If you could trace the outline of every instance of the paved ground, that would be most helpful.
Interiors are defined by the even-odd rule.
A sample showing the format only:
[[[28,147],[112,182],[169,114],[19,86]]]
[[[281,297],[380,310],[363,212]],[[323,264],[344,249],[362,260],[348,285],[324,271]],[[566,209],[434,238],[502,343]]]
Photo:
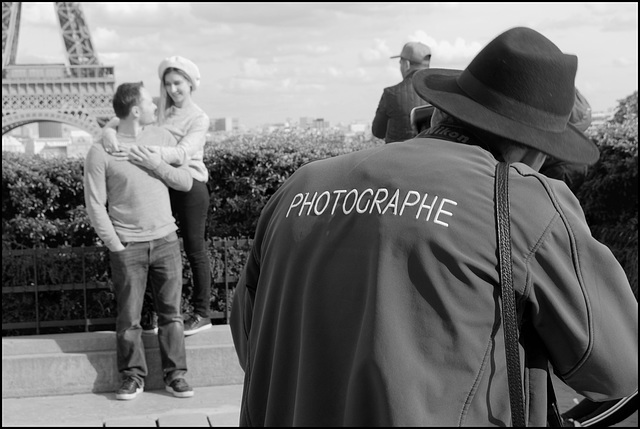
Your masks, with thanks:
[[[6,398],[2,400],[2,427],[28,426],[39,427],[64,426],[99,427],[103,426],[139,427],[143,426],[194,427],[202,426],[219,427],[238,426],[242,389],[242,385],[226,385],[228,386],[194,387],[195,395],[191,398],[176,398],[163,390],[146,391],[132,401],[117,401],[113,393],[84,394],[22,398]]]
[[[192,398],[178,399],[162,390],[146,391],[139,397],[131,401],[116,401],[114,393],[86,394],[23,398],[8,398],[2,400],[2,427],[31,426],[37,427],[68,426],[96,427],[105,426],[137,427],[146,426],[150,427],[163,426],[181,427],[213,426],[238,426],[242,385],[232,385],[194,388],[195,394]],[[561,411],[566,411],[581,397],[556,379],[555,387]],[[638,411],[616,427],[638,427]]]

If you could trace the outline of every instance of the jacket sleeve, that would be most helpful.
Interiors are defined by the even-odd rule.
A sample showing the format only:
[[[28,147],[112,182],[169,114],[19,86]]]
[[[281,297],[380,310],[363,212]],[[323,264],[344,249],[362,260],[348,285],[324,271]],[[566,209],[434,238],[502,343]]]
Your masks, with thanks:
[[[287,180],[269,200],[261,213],[254,236],[254,240],[241,276],[235,289],[229,323],[235,348],[242,368],[247,371],[250,360],[250,341],[251,330],[254,325],[256,330],[260,330],[260,319],[254,317],[254,309],[261,271],[261,250],[268,226],[284,190],[291,181]]]
[[[163,160],[161,160],[159,165],[153,170],[153,174],[161,180],[162,180],[165,185],[176,190],[186,192],[192,188],[193,182],[193,177],[189,169],[188,164],[182,164],[174,167]],[[164,142],[157,148],[170,147],[174,147],[176,143],[175,137],[169,132],[165,130],[159,133],[162,137]]]
[[[548,351],[556,374],[569,386],[591,400],[598,401],[618,398],[632,394],[637,389],[638,375],[638,318],[637,303],[624,271],[608,247],[602,244],[592,237],[578,201],[566,186],[556,187],[558,214],[551,222],[530,258],[528,270],[532,285],[530,300],[534,305],[534,324]]]
[[[389,119],[386,103],[385,94],[386,91],[384,91],[376,111],[375,116],[372,123],[372,134],[376,137],[383,140],[386,136],[388,119]]]
[[[174,147],[161,147],[160,150],[163,160],[172,165],[180,165],[185,164],[199,152],[203,152],[206,141],[206,135],[209,129],[210,121],[207,115],[203,113],[197,116],[190,121],[185,132],[181,132],[175,128],[167,126],[166,128],[174,134],[178,139],[178,144]]]
[[[251,330],[253,311],[253,306],[255,298],[255,285],[251,279],[257,271],[257,267],[256,258],[254,254],[255,248],[254,244],[242,274],[235,290],[230,317],[230,327],[235,348],[242,369],[246,371],[249,353],[249,335]]]
[[[153,172],[165,185],[176,190],[186,192],[192,188],[193,178],[191,173],[186,165],[174,167],[163,161],[160,164]]]

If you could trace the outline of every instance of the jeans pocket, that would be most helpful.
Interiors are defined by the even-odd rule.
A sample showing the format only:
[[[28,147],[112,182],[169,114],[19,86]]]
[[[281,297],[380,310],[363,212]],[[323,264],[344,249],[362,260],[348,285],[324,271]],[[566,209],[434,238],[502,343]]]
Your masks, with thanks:
[[[176,232],[175,231],[162,238],[162,240],[168,243],[178,241],[178,236]]]
[[[125,248],[121,250],[116,252],[112,251],[110,253],[114,255],[122,255],[126,253],[135,243],[133,242],[121,242],[124,247]]]

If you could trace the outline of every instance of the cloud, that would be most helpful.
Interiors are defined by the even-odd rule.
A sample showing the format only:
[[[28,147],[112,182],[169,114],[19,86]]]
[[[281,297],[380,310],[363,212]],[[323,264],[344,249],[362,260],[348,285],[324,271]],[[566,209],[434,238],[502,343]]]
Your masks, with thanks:
[[[468,41],[460,37],[456,37],[454,41],[444,40],[438,40],[420,29],[413,34],[409,36],[407,41],[418,41],[430,46],[432,53],[432,60],[431,65],[435,67],[447,67],[456,66],[456,68],[465,67],[486,44],[476,41]]]
[[[325,85],[298,82],[298,79],[289,77],[280,79],[264,80],[255,78],[233,77],[223,86],[223,92],[234,94],[258,94],[261,96],[277,94],[292,94],[312,92],[320,92],[325,90]]]
[[[193,14],[209,22],[223,22],[239,24],[248,24],[261,27],[299,27],[320,26],[331,19],[331,11],[322,6],[311,3],[278,3],[276,8],[273,3],[252,3],[239,8],[237,4],[229,3],[192,3]]]
[[[637,61],[633,61],[626,57],[618,57],[613,59],[613,65],[617,67],[628,67],[633,66],[637,67],[638,64]]]
[[[21,25],[28,24],[26,25],[32,24],[38,26],[43,26],[59,28],[59,23],[55,7],[52,3],[48,3],[44,4],[40,3],[22,2],[21,17]]]
[[[275,52],[281,55],[289,56],[298,55],[306,55],[313,56],[324,55],[330,53],[331,49],[328,45],[324,44],[315,45],[315,44],[302,43],[298,44],[282,43],[275,47]]]
[[[197,63],[203,75],[203,85],[195,97],[201,106],[223,116],[229,111],[237,111],[241,117],[275,116],[310,100],[308,115],[320,115],[326,112],[347,121],[351,111],[374,110],[383,87],[395,84],[401,79],[397,60],[390,59],[407,41],[418,40],[429,45],[433,50],[432,67],[464,68],[488,41],[504,29],[524,24],[546,34],[563,49],[580,57],[579,77],[584,83],[605,81],[596,71],[606,69],[612,81],[624,82],[625,87],[615,93],[601,89],[600,102],[594,94],[593,105],[609,103],[604,99],[624,94],[628,88],[637,88],[637,3],[549,3],[544,5],[525,3],[484,3],[480,4],[375,2],[363,3],[156,3],[82,2],[82,7],[100,61],[106,65],[114,65],[118,82],[143,80],[155,96],[159,85],[156,69],[161,59],[170,55],[182,55]],[[63,63],[66,56],[54,7],[49,3],[24,3],[23,4],[21,35],[18,50],[19,62]],[[324,111],[316,107],[329,105]]]
[[[638,27],[638,13],[636,9],[635,14],[628,14],[611,17],[603,22],[602,23],[602,29],[605,31],[618,32],[635,31],[637,35]]]
[[[321,72],[311,66],[294,66],[292,62],[279,58],[275,58],[270,61],[262,61],[256,58],[246,58],[239,61],[239,68],[233,76],[223,77],[217,87],[221,92],[228,93],[251,94],[294,94],[323,91],[326,87],[325,83],[326,79],[320,78]]]
[[[258,64],[258,60],[254,58],[250,58],[242,60],[242,76],[250,78],[266,78],[276,76],[279,72],[278,68],[274,65]]]
[[[178,27],[182,27],[192,21],[193,17],[189,3],[166,2],[100,2],[82,6],[89,25],[95,20],[103,25],[113,28],[126,28],[128,33],[144,32],[151,28],[163,28],[167,30]]]
[[[381,72],[383,72],[384,68],[379,70],[375,69],[360,67],[342,69],[333,66],[321,68],[319,75],[315,77],[321,81],[327,81],[327,78],[330,78],[330,84],[340,84],[359,85],[376,82]],[[396,73],[399,75],[396,69]]]
[[[102,27],[98,27],[97,29],[91,32],[93,41],[96,46],[110,46],[114,47],[119,46],[124,43],[124,42],[120,34],[116,31],[112,29]]]
[[[192,10],[194,14],[209,22],[229,22],[237,24],[247,24],[260,27],[291,28],[323,28],[331,27],[368,16],[384,16],[389,10],[398,9],[398,5],[391,3],[384,4],[376,3],[354,3],[350,2],[332,3],[295,3],[252,3],[248,6],[239,7],[232,3],[192,3]]]
[[[231,78],[225,92],[253,93],[262,92],[268,90],[272,88],[266,81],[256,79],[242,78]]]
[[[222,23],[217,23],[219,24],[214,24],[208,25],[198,29],[199,34],[206,37],[213,36],[231,36],[236,34],[231,25]]]
[[[543,31],[576,31],[579,29],[587,29],[591,34],[596,30],[601,30],[607,32],[620,32],[635,31],[637,34],[638,24],[638,3],[571,3],[572,13],[561,18],[556,16],[551,16],[546,20],[540,23],[539,28]]]
[[[129,37],[122,37],[116,32],[106,32],[107,37],[111,37],[111,40],[104,40],[100,39],[100,45],[97,38],[95,43],[96,47],[100,47],[99,51],[106,53],[137,54],[142,54],[146,55],[152,52],[158,52],[155,50],[151,51],[149,46],[156,46],[167,45],[164,41],[163,36],[159,33],[152,33],[145,35]],[[160,61],[160,59],[156,59],[155,61]]]
[[[381,39],[376,38],[374,41],[374,46],[366,49],[359,53],[359,58],[362,65],[369,66],[375,66],[384,65],[388,64],[389,57],[393,55],[386,41]]]

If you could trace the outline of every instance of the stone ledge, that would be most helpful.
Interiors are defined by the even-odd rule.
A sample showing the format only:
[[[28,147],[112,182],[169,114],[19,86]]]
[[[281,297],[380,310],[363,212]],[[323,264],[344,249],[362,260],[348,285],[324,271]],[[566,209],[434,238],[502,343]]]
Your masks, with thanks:
[[[5,398],[110,392],[116,390],[120,380],[116,363],[115,332],[98,332],[2,338],[2,397]],[[244,374],[239,365],[228,325],[216,325],[212,329],[185,338],[187,353],[188,374],[186,378],[192,387],[209,386],[242,383]],[[145,389],[162,389],[164,385],[161,374],[160,355],[156,336],[143,336],[149,374],[145,382]]]
[[[92,332],[7,337],[2,337],[2,356],[57,353],[67,353],[101,351],[111,351],[116,349],[115,331],[97,331]],[[233,344],[229,325],[214,325],[211,329],[185,338],[186,345]],[[149,335],[143,334],[142,338],[146,348],[158,348],[157,335]]]

